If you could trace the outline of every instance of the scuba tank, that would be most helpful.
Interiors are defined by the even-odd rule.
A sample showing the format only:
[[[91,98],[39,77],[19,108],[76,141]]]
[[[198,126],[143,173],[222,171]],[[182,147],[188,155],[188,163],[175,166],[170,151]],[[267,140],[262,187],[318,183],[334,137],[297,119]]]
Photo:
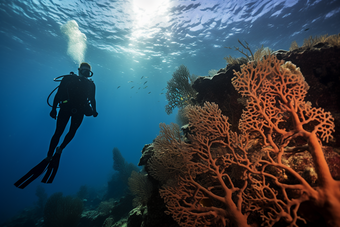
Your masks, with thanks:
[[[57,82],[61,82],[64,77],[67,76],[74,75],[74,72],[70,72],[70,74],[66,75],[59,76],[53,79],[53,81]],[[54,88],[48,96],[47,99],[47,103],[50,107],[54,107],[49,103],[49,100],[52,94],[58,89],[60,85],[59,85],[55,88]],[[56,107],[59,108],[61,107]]]
[[[88,100],[85,104],[84,102],[84,112],[85,116],[91,116],[93,115],[93,111],[92,106],[91,106],[89,101]],[[53,79],[53,80],[57,82],[61,82],[64,78],[64,77],[71,76],[75,75],[76,76],[74,72],[70,72],[70,74],[66,75],[59,76]],[[51,96],[60,86],[59,84],[56,88],[54,88],[48,96],[47,99],[47,103],[50,107],[54,107],[49,103],[49,100]],[[92,77],[93,73],[92,71],[88,77],[85,78],[87,78]],[[62,103],[67,103],[68,101],[68,99],[64,100],[66,101],[62,101]],[[60,108],[60,106],[57,106],[57,108]],[[91,79],[88,80],[92,81]]]

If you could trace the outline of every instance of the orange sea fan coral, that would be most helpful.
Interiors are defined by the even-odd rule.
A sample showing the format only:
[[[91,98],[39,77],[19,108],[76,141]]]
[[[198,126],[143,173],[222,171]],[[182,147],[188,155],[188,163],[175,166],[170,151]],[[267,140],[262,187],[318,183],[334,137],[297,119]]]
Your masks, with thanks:
[[[169,212],[182,227],[193,226],[247,226],[255,222],[256,216],[262,219],[262,224],[266,226],[273,226],[276,222],[285,221],[291,226],[297,226],[299,222],[307,222],[304,216],[298,212],[301,204],[308,201],[311,207],[321,213],[329,226],[340,226],[340,182],[333,179],[323,153],[321,140],[328,142],[334,129],[333,116],[321,108],[312,107],[310,103],[304,101],[308,88],[303,76],[296,66],[279,60],[274,56],[267,56],[255,65],[253,62],[243,65],[240,72],[236,72],[232,82],[235,88],[247,101],[239,125],[241,135],[231,131],[227,118],[223,115],[216,104],[206,102],[203,107],[195,106],[187,106],[190,133],[189,135],[190,143],[186,144],[182,141],[176,142],[176,151],[182,155],[185,161],[186,168],[181,168],[181,173],[175,181],[168,181],[159,192],[166,203]],[[288,151],[289,155],[306,150],[311,153],[317,176],[317,187],[312,186],[297,172],[282,161]],[[305,142],[304,150],[294,148],[298,140]]]
[[[232,82],[236,90],[240,92],[243,96],[247,98],[247,105],[242,115],[239,127],[243,134],[259,134],[263,145],[263,150],[267,155],[267,160],[263,160],[259,162],[262,166],[261,172],[265,171],[267,166],[273,166],[283,168],[297,179],[301,183],[296,185],[287,185],[277,182],[277,186],[280,186],[286,200],[288,208],[293,208],[294,203],[295,215],[291,216],[292,223],[295,223],[297,217],[293,218],[295,216],[299,206],[302,202],[308,200],[312,201],[316,208],[323,212],[325,217],[328,221],[330,226],[340,226],[340,216],[338,211],[340,210],[340,182],[333,179],[323,153],[322,148],[321,140],[328,142],[332,137],[331,133],[334,132],[334,120],[331,114],[325,111],[321,108],[312,107],[310,103],[304,101],[308,87],[301,73],[284,66],[284,62],[279,60],[274,56],[269,56],[255,66],[251,63],[245,65],[241,68],[241,72],[235,72],[235,77]],[[296,138],[301,138],[305,139],[308,145],[308,150],[312,155],[319,183],[318,188],[313,188],[299,175],[294,171],[283,166],[282,161],[286,146],[293,143]],[[294,202],[286,195],[287,191],[292,189],[299,190],[301,195],[299,203]]]

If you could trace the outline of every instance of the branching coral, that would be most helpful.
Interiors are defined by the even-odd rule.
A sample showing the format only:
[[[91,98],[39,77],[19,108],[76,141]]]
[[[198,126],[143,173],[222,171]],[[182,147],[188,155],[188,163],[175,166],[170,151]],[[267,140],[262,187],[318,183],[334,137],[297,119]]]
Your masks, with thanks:
[[[149,170],[150,175],[162,183],[166,183],[170,179],[177,179],[180,174],[187,171],[187,167],[186,164],[189,158],[184,152],[187,145],[181,140],[181,136],[179,126],[176,124],[167,125],[163,123],[160,124],[161,131],[159,136],[155,139],[154,144],[154,155],[150,158],[148,162]]]
[[[190,137],[191,144],[180,150],[181,154],[185,157],[187,171],[182,171],[177,181],[168,181],[159,192],[164,199],[172,217],[183,227],[196,226],[223,226],[235,224],[239,226],[247,226],[247,215],[242,213],[243,200],[242,195],[247,185],[246,180],[240,184],[232,182],[232,178],[228,173],[233,172],[234,165],[245,160],[244,154],[237,154],[234,146],[238,145],[242,146],[243,138],[237,136],[236,134],[229,131],[229,124],[226,117],[222,115],[220,110],[216,104],[205,103],[204,107],[190,106],[186,108],[190,122],[190,128],[192,133]],[[246,177],[243,170],[239,168],[240,172],[235,173],[243,179]]]
[[[310,36],[304,40],[302,47],[306,47],[309,48],[319,43],[323,43],[326,42],[333,46],[340,46],[340,33],[338,34],[336,34],[328,36],[328,34],[319,36]],[[299,48],[299,47],[296,41],[293,41],[291,45],[289,50],[291,51]]]
[[[231,131],[226,117],[222,115],[216,104],[206,102],[203,107],[191,106],[186,107],[189,120],[190,135],[190,143],[176,140],[165,140],[169,149],[182,156],[185,167],[180,169],[176,179],[169,179],[163,186],[160,192],[165,201],[170,214],[182,227],[193,226],[248,226],[260,218],[263,226],[272,226],[278,222],[285,221],[291,226],[297,226],[301,222],[308,222],[299,211],[301,204],[308,201],[311,207],[318,210],[323,216],[329,226],[340,226],[340,182],[334,180],[331,175],[322,150],[322,140],[327,142],[332,138],[331,134],[334,130],[333,116],[321,108],[312,107],[310,103],[304,101],[308,87],[299,69],[289,62],[285,64],[274,56],[268,56],[256,63],[252,62],[242,66],[241,72],[236,72],[232,82],[235,88],[248,102],[239,122],[240,135]],[[297,172],[283,162],[285,155],[306,151],[311,153],[318,179],[316,187],[311,185]],[[306,141],[306,145],[301,149],[293,149],[297,142]],[[168,163],[177,160],[166,155]]]
[[[229,55],[228,57],[224,57],[225,61],[226,59],[227,64],[245,64],[250,61],[254,61],[256,64],[256,62],[261,60],[264,56],[269,55],[270,55],[272,51],[267,47],[265,48],[262,44],[261,48],[257,49],[254,55],[250,48],[248,43],[245,40],[245,44],[238,40],[238,41],[240,44],[244,49],[240,49],[239,47],[234,46],[234,49],[246,57],[236,58],[235,58]],[[224,48],[233,49],[230,47],[226,47]]]
[[[189,71],[186,66],[182,65],[172,74],[172,79],[167,82],[167,88],[166,99],[168,100],[168,104],[165,107],[166,112],[167,114],[171,114],[173,110],[177,107],[182,108],[189,104],[190,104],[190,99],[195,97],[196,93],[192,86],[191,86],[195,78],[195,76],[191,76]]]
[[[340,182],[333,180],[323,153],[321,140],[328,142],[334,129],[334,120],[330,113],[325,111],[321,108],[312,107],[310,103],[303,101],[307,93],[308,86],[299,70],[293,67],[291,63],[284,64],[273,56],[269,56],[255,67],[250,63],[242,67],[241,72],[235,72],[235,77],[232,82],[236,90],[248,99],[246,108],[242,115],[239,127],[242,133],[257,136],[260,140],[265,157],[259,161],[258,172],[252,172],[261,175],[262,188],[253,187],[257,196],[257,201],[273,201],[276,208],[263,215],[267,223],[272,225],[282,217],[294,227],[298,218],[297,212],[302,202],[309,200],[323,213],[330,226],[340,226],[340,220]],[[282,157],[285,153],[285,149],[288,145],[295,144],[295,139],[303,139],[307,141],[309,151],[312,155],[319,183],[318,188],[313,188],[296,172],[282,163]],[[269,172],[270,167],[290,174],[299,183],[293,185],[280,182],[277,177]],[[272,190],[269,198],[262,193],[263,189],[270,181],[277,186],[282,194],[282,200],[275,196],[276,192]],[[295,191],[295,198],[290,194]]]
[[[133,200],[133,206],[143,205],[147,205],[146,204],[152,193],[152,184],[148,178],[148,176],[142,173],[139,173],[135,171],[132,171],[131,175],[128,180],[128,182],[129,188],[131,192],[135,197]]]

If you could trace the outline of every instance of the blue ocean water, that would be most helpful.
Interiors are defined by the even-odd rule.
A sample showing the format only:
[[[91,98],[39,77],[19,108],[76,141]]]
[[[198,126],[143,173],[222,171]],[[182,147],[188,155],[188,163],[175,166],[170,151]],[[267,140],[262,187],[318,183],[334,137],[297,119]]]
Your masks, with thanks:
[[[222,68],[227,65],[223,57],[230,55],[240,58],[240,53],[223,47],[228,46],[239,46],[237,40],[246,41],[253,50],[263,45],[274,50],[283,49],[288,50],[292,40],[302,45],[304,39],[310,36],[329,34],[336,34],[340,32],[340,1],[303,0],[232,0],[228,1],[216,0],[118,0],[79,0],[69,1],[47,0],[34,0],[24,1],[0,0],[0,59],[1,73],[0,94],[1,99],[0,124],[0,142],[1,146],[0,159],[0,223],[23,209],[34,205],[37,200],[35,192],[38,185],[42,185],[49,195],[61,191],[64,195],[75,194],[82,184],[98,188],[105,188],[113,172],[112,147],[118,147],[127,162],[138,163],[144,144],[150,143],[159,133],[159,123],[164,122],[168,124],[176,121],[176,111],[171,115],[167,115],[164,108],[167,103],[165,96],[166,83],[179,65],[185,64],[193,75],[207,76],[209,70]],[[23,190],[14,187],[13,183],[46,156],[50,140],[55,128],[55,120],[49,116],[50,108],[46,102],[47,96],[59,84],[52,79],[72,71],[76,73],[80,61],[86,61],[92,65],[93,77],[97,89],[96,94],[98,118],[86,117],[73,140],[63,152],[58,173],[53,183],[48,185],[40,183],[41,177]],[[61,28],[69,23],[76,33],[66,32]]]

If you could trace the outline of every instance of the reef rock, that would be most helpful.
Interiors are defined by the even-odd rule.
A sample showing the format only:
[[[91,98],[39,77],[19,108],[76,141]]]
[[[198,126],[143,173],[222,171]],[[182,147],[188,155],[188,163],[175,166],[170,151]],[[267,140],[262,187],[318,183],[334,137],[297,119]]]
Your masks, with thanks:
[[[233,70],[238,71],[240,70],[240,65],[228,65],[225,69],[220,69],[216,75],[212,77],[198,77],[192,86],[197,91],[197,95],[194,103],[201,105],[207,101],[211,102],[215,102],[219,107],[224,115],[228,116],[231,123],[233,127],[232,129],[236,132],[239,119],[241,115],[243,107],[238,101],[241,97],[232,85],[231,80],[234,76]]]

